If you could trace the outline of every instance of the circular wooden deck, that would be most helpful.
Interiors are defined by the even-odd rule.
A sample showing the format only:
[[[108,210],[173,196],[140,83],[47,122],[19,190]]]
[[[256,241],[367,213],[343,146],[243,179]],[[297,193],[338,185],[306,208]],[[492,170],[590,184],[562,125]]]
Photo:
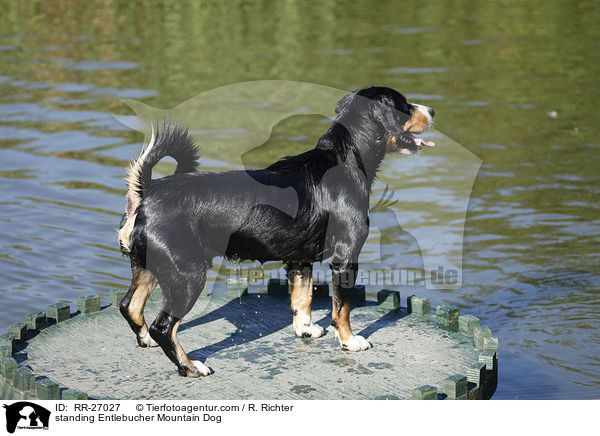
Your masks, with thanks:
[[[251,294],[233,298],[230,293],[202,296],[180,327],[179,339],[192,360],[202,360],[215,372],[207,377],[191,379],[178,376],[175,367],[158,348],[139,348],[127,324],[113,304],[97,311],[98,297],[84,298],[77,302],[82,312],[44,328],[38,313],[39,329],[34,328],[35,313],[29,316],[25,336],[17,337],[21,332],[14,324],[3,338],[9,340],[14,332],[12,358],[5,355],[0,366],[0,394],[4,399],[51,398],[57,395],[68,398],[123,399],[384,399],[490,398],[497,384],[497,360],[491,336],[477,328],[474,341],[472,316],[461,317],[460,331],[452,316],[458,314],[443,306],[432,315],[427,299],[420,299],[409,314],[406,307],[394,309],[394,300],[354,303],[351,318],[355,332],[365,336],[374,346],[371,350],[355,353],[341,350],[330,327],[325,336],[314,340],[297,338],[293,334],[288,298],[284,295]],[[313,300],[313,321],[325,328],[330,320],[330,301],[324,298]],[[147,321],[152,321],[162,304],[158,298],[150,298],[145,311]],[[47,315],[54,316],[55,312],[48,307]],[[114,302],[123,294],[115,293]]]

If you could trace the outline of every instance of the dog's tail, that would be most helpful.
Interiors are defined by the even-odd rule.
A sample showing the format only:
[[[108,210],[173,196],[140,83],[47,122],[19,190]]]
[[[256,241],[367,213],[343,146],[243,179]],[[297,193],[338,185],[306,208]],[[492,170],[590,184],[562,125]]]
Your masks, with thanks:
[[[130,235],[134,225],[137,211],[151,182],[152,172],[153,167],[164,157],[169,156],[175,159],[177,163],[175,174],[192,172],[196,171],[198,158],[197,151],[193,140],[186,129],[179,125],[168,124],[166,121],[160,129],[153,124],[151,138],[149,144],[141,153],[138,159],[130,163],[126,178],[128,189],[126,196],[127,200],[126,211],[118,231],[121,250],[124,254],[128,254],[130,250]]]

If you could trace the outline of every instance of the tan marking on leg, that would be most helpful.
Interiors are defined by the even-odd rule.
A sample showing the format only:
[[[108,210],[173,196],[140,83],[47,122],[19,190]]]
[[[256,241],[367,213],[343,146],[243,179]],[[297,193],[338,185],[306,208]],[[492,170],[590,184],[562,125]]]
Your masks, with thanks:
[[[332,318],[334,327],[336,328],[337,336],[342,344],[346,343],[353,335],[352,329],[351,329],[349,317],[350,311],[350,303],[349,298],[346,298],[340,294],[340,298],[336,300],[335,295],[336,289],[334,289],[332,294]]]
[[[198,361],[194,361],[190,360],[185,352],[182,347],[178,339],[177,334],[178,329],[181,323],[181,319],[174,324],[171,335],[174,344],[176,349],[177,357],[181,365],[189,368],[187,371],[187,377],[197,377],[201,375],[205,376],[210,374],[210,369],[203,364],[202,362]]]
[[[311,307],[313,292],[312,268],[304,268],[300,274],[295,274],[291,279],[292,292],[291,301],[291,308],[293,316],[293,327],[296,335],[300,337],[310,337],[315,338],[323,336],[325,332],[323,328],[312,323],[311,314]]]
[[[332,295],[332,324],[334,327],[336,335],[342,348],[351,351],[360,351],[368,349],[372,346],[364,337],[353,334],[350,323],[350,295],[344,295],[339,293],[340,298],[337,300],[335,296],[337,291],[334,287]],[[336,286],[334,283],[332,286]]]
[[[132,321],[137,325],[140,326],[140,330],[138,334],[141,342],[148,346],[157,346],[158,344],[150,337],[143,313],[148,298],[157,286],[157,280],[150,272],[144,269],[136,269],[133,271],[132,286],[135,286],[135,290],[128,307],[128,312]]]

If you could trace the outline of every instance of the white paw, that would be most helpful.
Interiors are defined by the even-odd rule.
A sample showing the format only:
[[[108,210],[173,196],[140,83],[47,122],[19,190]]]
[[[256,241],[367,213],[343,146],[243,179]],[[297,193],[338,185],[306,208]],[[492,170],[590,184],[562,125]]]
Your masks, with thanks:
[[[193,365],[197,368],[201,375],[206,376],[208,376],[211,372],[209,368],[201,362],[199,361],[191,361]]]
[[[348,340],[343,342],[340,340],[341,347],[346,350],[351,351],[361,351],[366,350],[372,347],[372,344],[363,337],[358,335],[354,335]]]
[[[320,326],[310,323],[310,325],[294,326],[295,335],[299,337],[312,338],[317,338],[322,336],[325,334],[325,330]]]
[[[147,347],[157,347],[158,345],[151,337],[148,331],[146,329],[146,331],[140,334],[139,339],[141,343],[142,344]]]

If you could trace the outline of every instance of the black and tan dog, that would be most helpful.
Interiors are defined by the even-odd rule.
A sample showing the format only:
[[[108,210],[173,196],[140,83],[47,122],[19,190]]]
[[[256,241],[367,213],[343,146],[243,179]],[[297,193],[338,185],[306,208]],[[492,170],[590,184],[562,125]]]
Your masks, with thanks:
[[[287,157],[262,170],[203,173],[195,171],[197,156],[193,141],[183,128],[167,125],[153,134],[149,145],[129,169],[126,213],[123,218],[119,232],[121,250],[130,257],[133,276],[130,288],[119,308],[136,335],[139,346],[160,346],[178,369],[180,375],[194,377],[210,374],[210,370],[201,362],[189,360],[176,337],[182,317],[192,308],[205,285],[207,271],[216,255],[234,259],[284,262],[292,285],[291,305],[294,331],[298,336],[315,338],[324,335],[324,329],[311,322],[312,280],[312,262],[331,258],[333,297],[332,324],[343,349],[357,351],[369,349],[371,345],[365,338],[353,334],[350,325],[350,291],[356,279],[358,257],[369,231],[369,196],[377,169],[387,152],[415,153],[423,147],[435,145],[411,135],[422,132],[432,124],[434,109],[410,103],[398,92],[390,88],[371,86],[345,96],[336,107],[337,117],[314,149],[296,156]],[[145,322],[143,312],[146,301],[159,282],[163,293],[163,308],[149,329]],[[178,161],[174,175],[152,181],[152,168],[166,155]],[[258,183],[246,183],[249,178]]]

